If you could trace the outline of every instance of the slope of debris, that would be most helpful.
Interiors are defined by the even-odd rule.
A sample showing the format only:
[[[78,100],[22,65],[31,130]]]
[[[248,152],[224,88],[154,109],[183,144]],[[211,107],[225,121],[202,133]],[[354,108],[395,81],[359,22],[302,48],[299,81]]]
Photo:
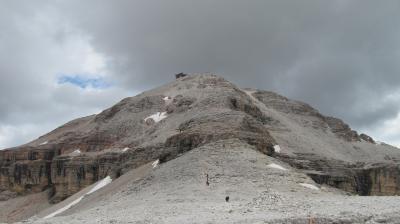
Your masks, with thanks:
[[[364,197],[350,196],[343,192],[325,185],[316,184],[312,179],[300,171],[274,158],[259,152],[254,147],[236,139],[228,139],[207,144],[192,150],[173,160],[161,164],[154,168],[149,164],[132,171],[122,176],[122,182],[117,180],[99,191],[95,197],[84,199],[69,210],[59,216],[48,219],[42,219],[46,214],[30,219],[29,222],[38,223],[178,223],[379,223],[396,223],[399,217],[398,197]]]

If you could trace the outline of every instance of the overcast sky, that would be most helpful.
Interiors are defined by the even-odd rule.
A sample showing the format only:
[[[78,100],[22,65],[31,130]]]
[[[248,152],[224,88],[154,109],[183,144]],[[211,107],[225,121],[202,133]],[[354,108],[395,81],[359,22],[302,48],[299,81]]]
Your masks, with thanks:
[[[172,80],[176,72],[211,72],[219,74],[240,86],[272,90],[289,97],[307,102],[325,114],[342,118],[356,130],[367,133],[379,140],[400,146],[400,1],[352,0],[297,0],[271,0],[203,0],[199,1],[183,0],[121,0],[117,1],[101,0],[35,0],[0,0],[0,148],[23,144],[74,118],[97,113],[124,98]]]

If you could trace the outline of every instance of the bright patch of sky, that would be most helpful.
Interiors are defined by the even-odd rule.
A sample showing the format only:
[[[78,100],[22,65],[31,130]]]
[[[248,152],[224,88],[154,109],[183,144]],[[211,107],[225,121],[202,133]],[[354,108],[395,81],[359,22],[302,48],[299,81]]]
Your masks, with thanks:
[[[372,130],[369,130],[371,135],[372,136],[373,136],[376,141],[385,143],[390,144],[399,148],[400,148],[400,135],[399,137],[400,129],[400,113],[399,113],[396,118],[384,121],[382,125]]]
[[[37,137],[38,135],[36,131],[40,133],[45,133],[50,129],[47,124],[43,124],[42,126],[38,127],[32,124],[26,124],[18,125],[17,127],[9,125],[4,125],[0,124],[0,150],[5,149],[3,148],[15,146],[22,144],[25,142],[20,142],[17,144],[14,143],[19,141],[17,140],[20,139],[26,139],[26,140],[25,144],[28,140],[31,140]]]
[[[400,148],[400,113],[398,111],[397,116],[381,121],[377,127],[371,128],[365,128],[360,130],[361,133],[365,133],[373,137],[375,141],[382,142],[395,146]],[[381,107],[387,102],[392,102],[392,105],[396,105],[400,103],[400,90],[389,93],[385,96],[379,101],[368,105],[368,108],[376,109]]]
[[[83,89],[89,88],[100,89],[105,89],[111,86],[111,84],[105,81],[103,78],[97,77],[94,78],[85,76],[86,75],[66,75],[64,74],[58,77],[58,84],[71,84],[79,87]]]

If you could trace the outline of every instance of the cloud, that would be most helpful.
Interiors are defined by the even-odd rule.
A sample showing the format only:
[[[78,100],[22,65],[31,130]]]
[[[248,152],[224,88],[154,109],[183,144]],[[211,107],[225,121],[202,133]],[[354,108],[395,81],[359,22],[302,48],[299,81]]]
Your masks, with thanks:
[[[395,118],[386,120],[382,122],[383,123],[373,129],[369,130],[372,136],[379,136],[378,139],[379,141],[383,141],[387,143],[391,144],[399,148],[400,148],[400,112]]]
[[[83,9],[90,7],[95,13],[87,15],[86,10],[75,10],[74,3],[61,5],[74,20],[74,24],[92,35],[91,43],[96,49],[115,60],[110,65],[117,79],[127,86],[144,89],[166,82],[177,72],[209,71],[216,72],[241,85],[275,90],[285,95],[309,102],[318,108],[323,112],[341,117],[358,127],[374,125],[382,119],[395,117],[400,106],[393,101],[381,102],[382,97],[398,90],[400,82],[398,57],[400,53],[398,18],[399,1],[388,1],[378,4],[374,1],[284,1],[205,1],[197,2],[177,1],[121,1],[117,4],[105,1],[98,4],[88,1]],[[118,35],[106,35],[110,33]]]
[[[91,86],[104,86],[108,81],[106,64],[107,58],[94,50],[90,44],[88,35],[75,29],[52,7],[44,1],[37,1],[44,4],[39,7],[31,3],[20,4],[16,1],[3,2],[0,11],[0,26],[3,30],[0,34],[0,148],[9,147],[25,143],[43,134],[72,119],[98,112],[124,97],[134,93],[134,90],[127,91],[117,87],[110,87],[106,89],[80,88],[76,86],[59,85],[58,80],[58,74],[96,74],[98,80],[91,80]]]
[[[91,42],[96,48],[117,60],[123,58],[127,62],[113,64],[116,76],[129,85],[134,85],[138,88],[145,88],[169,80],[172,74],[179,71],[207,71],[216,72],[241,85],[274,90],[290,97],[299,99],[310,103],[325,113],[340,117],[359,129],[373,130],[383,122],[396,117],[400,108],[399,98],[387,99],[387,95],[399,90],[400,79],[398,58],[400,52],[398,19],[399,2],[393,1],[377,4],[373,1],[303,1],[299,2],[287,1],[204,1],[195,3],[186,1],[159,1],[155,2],[123,1],[123,3],[111,6],[104,2],[95,7],[99,19],[86,18],[82,23],[82,11],[75,11],[78,26],[95,36]],[[108,32],[122,34],[113,36],[101,35]]]
[[[243,87],[254,87],[276,91],[286,96],[308,102],[326,114],[340,117],[357,129],[370,133],[383,140],[394,141],[384,130],[395,126],[400,109],[400,97],[395,94],[400,91],[400,65],[397,61],[400,55],[399,1],[389,0],[377,3],[373,0],[334,0],[330,1],[310,0],[299,1],[283,0],[264,1],[219,0],[189,1],[184,0],[156,1],[123,0],[119,1],[93,0],[81,1],[72,0],[68,1],[6,1],[0,11],[0,75],[0,126],[9,125],[13,127],[31,122],[40,122],[65,110],[74,116],[89,113],[111,104],[115,100],[172,80],[176,72],[216,72]],[[112,87],[95,91],[71,85],[58,85],[57,74],[92,74],[88,79],[99,78],[107,83],[112,83]],[[88,102],[82,99],[75,101],[66,94],[78,94],[82,97],[89,97]],[[101,102],[90,97],[97,94],[105,94],[107,100]],[[62,120],[53,119],[50,126],[54,127]],[[51,108],[42,109],[43,101]],[[72,112],[75,108],[81,112]]]

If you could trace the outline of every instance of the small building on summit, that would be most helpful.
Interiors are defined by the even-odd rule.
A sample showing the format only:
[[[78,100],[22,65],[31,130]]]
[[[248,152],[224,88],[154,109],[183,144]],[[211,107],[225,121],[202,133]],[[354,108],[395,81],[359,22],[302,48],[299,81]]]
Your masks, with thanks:
[[[188,75],[184,73],[177,73],[179,74],[175,74],[176,79],[183,78],[181,77],[185,77]]]

